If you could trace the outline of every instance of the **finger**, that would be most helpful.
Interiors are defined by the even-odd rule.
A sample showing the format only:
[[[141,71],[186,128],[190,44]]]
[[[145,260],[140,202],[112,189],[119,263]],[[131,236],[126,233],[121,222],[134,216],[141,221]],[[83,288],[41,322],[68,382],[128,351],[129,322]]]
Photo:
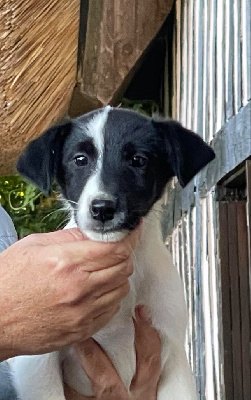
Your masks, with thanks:
[[[96,296],[100,296],[120,286],[127,281],[129,276],[133,274],[133,263],[130,257],[126,262],[123,262],[111,267],[94,272],[90,274],[88,282],[89,282],[89,285],[93,287],[93,291],[95,291]]]
[[[161,368],[161,341],[158,332],[152,327],[150,318],[146,308],[142,307],[136,307],[134,324],[135,328],[135,340],[136,362],[136,373],[132,381],[131,389],[135,391],[138,387],[141,390],[151,388],[151,390],[157,389],[157,384],[160,376]]]
[[[67,265],[74,267],[75,270],[80,272],[83,270],[86,272],[91,272],[108,268],[116,265],[127,260],[130,256],[132,249],[120,243],[104,243],[88,241],[75,241],[75,242],[53,245],[47,247],[47,254],[57,257],[59,265],[63,267]]]
[[[66,400],[87,400],[96,399],[93,396],[89,397],[80,394],[74,390],[69,386],[66,384],[64,384],[64,395]]]
[[[40,233],[32,234],[26,237],[25,240],[30,242],[30,244],[34,243],[35,245],[39,244],[40,245],[48,245],[65,243],[79,241],[87,240],[88,238],[82,234],[82,232],[77,228],[73,228],[69,229],[61,230],[58,231],[46,233]]]
[[[114,316],[119,310],[121,305],[117,304],[116,305],[109,308],[109,309],[95,317],[94,316],[93,322],[92,331],[89,336],[90,337],[104,327]]]
[[[128,392],[117,373],[109,358],[100,347],[93,339],[89,339],[86,341],[75,345],[74,347],[80,363],[82,367],[85,371],[91,382],[94,395],[97,400],[128,400]]]
[[[118,242],[98,242],[90,241],[82,243],[73,243],[68,245],[68,248],[66,243],[65,249],[69,248],[69,251],[77,253],[74,246],[81,251],[80,248],[82,245],[82,253],[84,253],[85,259],[85,264],[83,264],[83,260],[80,253],[79,262],[80,266],[82,263],[84,270],[91,272],[94,270],[100,270],[117,264],[126,260],[130,257],[132,252],[136,246],[138,242],[140,233],[140,228],[137,228],[136,230],[129,234],[122,240]],[[101,263],[97,269],[97,262]]]
[[[98,310],[102,310],[108,307],[115,305],[119,302],[129,293],[130,289],[130,285],[128,281],[125,282],[125,283],[111,291],[108,292],[104,294],[95,300],[93,301],[92,305],[94,309]]]

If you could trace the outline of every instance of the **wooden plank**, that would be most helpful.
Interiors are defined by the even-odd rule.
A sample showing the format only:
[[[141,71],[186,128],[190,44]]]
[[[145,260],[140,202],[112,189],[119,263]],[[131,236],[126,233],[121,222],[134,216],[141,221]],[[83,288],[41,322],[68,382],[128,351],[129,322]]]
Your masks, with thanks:
[[[208,65],[209,61],[208,57],[209,47],[209,18],[208,5],[207,0],[204,4],[202,11],[203,17],[203,29],[201,33],[203,37],[203,69],[202,92],[202,99],[203,103],[202,108],[202,136],[205,141],[209,140],[208,139],[208,103],[209,99],[208,86]]]
[[[193,342],[193,369],[194,373],[197,373],[196,353],[197,349],[196,345],[197,341],[197,328],[196,323],[197,319],[196,312],[196,275],[195,271],[196,263],[196,211],[194,206],[191,211],[190,221],[191,239],[191,253],[192,275],[192,297],[193,301],[192,305],[193,309],[192,308],[193,314],[193,334],[192,338]]]
[[[209,268],[208,251],[208,235],[207,212],[207,198],[203,198],[201,201],[201,234],[200,238],[201,254],[201,268],[202,300],[203,314],[204,326],[205,348],[205,386],[203,390],[203,396],[205,393],[205,398],[214,400],[215,398],[214,386],[213,367],[213,353],[212,332],[211,315],[210,288]]]
[[[225,64],[223,55],[224,55],[225,44],[224,39],[225,14],[225,8],[223,0],[217,0],[217,31],[216,36],[217,40],[216,45],[216,72],[217,70],[216,79],[216,132],[220,130],[223,125],[225,121],[225,99],[224,78]]]
[[[250,0],[241,0],[241,25],[242,47],[242,102],[245,106],[251,98],[251,26],[250,22],[251,8],[251,4]]]
[[[238,258],[239,268],[240,290],[240,301],[241,331],[242,353],[242,367],[243,389],[243,399],[251,399],[251,387],[250,376],[251,372],[250,365],[250,343],[251,339],[250,330],[250,297],[249,280],[248,245],[247,219],[246,208],[246,201],[239,201],[237,204],[237,216],[238,238]]]
[[[189,361],[193,371],[194,367],[194,363],[193,344],[193,315],[194,317],[193,308],[193,276],[192,255],[192,251],[191,228],[191,213],[190,211],[186,217],[185,216],[186,222],[186,227],[185,225],[186,230],[187,246],[187,264],[188,280],[188,284],[187,289],[188,293],[187,298],[188,296],[188,325],[189,345]]]
[[[184,292],[185,300],[188,307],[189,307],[189,301],[187,287],[188,289],[188,279],[187,260],[187,247],[186,228],[186,223],[183,215],[181,222],[180,231],[180,235],[181,241],[180,239],[181,257],[181,262],[183,278]]]
[[[228,206],[227,202],[219,202],[219,251],[221,274],[222,307],[223,340],[224,346],[224,372],[225,394],[226,400],[234,400],[233,375],[232,345],[231,315],[231,308],[230,285],[229,264],[228,241]]]
[[[226,109],[226,121],[233,116],[233,62],[234,48],[233,43],[234,45],[233,26],[233,1],[225,0],[225,16],[224,14],[226,31],[225,34],[225,87]]]
[[[193,45],[194,25],[194,2],[189,0],[188,5],[188,35],[187,39],[188,45],[188,72],[187,76],[188,84],[187,92],[188,90],[187,97],[187,128],[192,129],[193,114],[193,110],[192,103],[193,105],[194,85],[194,60],[193,52],[194,50]]]
[[[188,46],[187,39],[188,35],[187,24],[187,6],[188,8],[187,0],[182,0],[181,7],[181,58],[182,56],[181,63],[181,88],[180,117],[180,121],[185,127],[187,124],[187,86],[188,80],[187,82],[188,65],[187,60]]]
[[[177,53],[176,57],[177,61],[177,66],[176,77],[177,77],[176,81],[177,85],[176,90],[176,116],[178,121],[180,121],[180,111],[181,91],[181,67],[182,63],[181,56],[181,0],[177,0],[176,3],[176,16],[177,36],[176,38],[177,42]]]
[[[202,233],[201,228],[201,208],[200,199],[197,191],[196,193],[195,221],[196,236],[194,241],[195,249],[195,269],[196,291],[196,328],[197,332],[196,349],[196,365],[197,383],[197,387],[202,397],[206,389],[205,388],[205,334],[203,313],[202,306],[202,293],[201,260],[201,249],[199,244]]]
[[[202,136],[202,117],[203,113],[202,106],[202,94],[203,72],[203,39],[202,35],[203,27],[203,16],[202,11],[204,2],[201,0],[194,0],[194,35],[194,58],[195,56],[194,71],[195,78],[194,87],[194,98],[193,105],[194,115],[193,130]]]
[[[208,139],[209,143],[213,138],[215,133],[215,117],[216,113],[215,106],[216,101],[215,96],[216,96],[215,77],[217,72],[215,67],[216,59],[216,20],[217,22],[216,13],[216,4],[217,0],[208,0],[209,16],[209,54],[208,59],[209,57],[208,64],[209,64],[208,71],[208,78],[207,76],[208,82]]]
[[[220,332],[222,327],[222,317],[220,308],[221,302],[220,296],[221,288],[220,272],[216,260],[217,245],[218,239],[216,234],[217,230],[216,221],[216,205],[214,195],[213,193],[209,193],[207,199],[207,213],[208,245],[209,276],[210,294],[211,320],[212,341],[213,353],[213,365],[214,387],[215,392],[214,395],[216,399],[222,399],[221,387],[222,383],[221,372],[221,367],[223,360],[221,359],[220,348],[222,345]]]
[[[242,86],[241,81],[242,77],[241,54],[241,0],[234,0],[233,5],[233,16],[234,38],[234,54],[233,61],[234,59],[233,70],[233,76],[234,98],[234,115],[238,112],[241,107],[242,103]]]
[[[236,202],[228,202],[228,235],[229,257],[230,282],[231,290],[231,301],[232,323],[232,344],[233,364],[234,400],[238,400],[243,399],[242,380],[242,356],[241,339],[240,302],[239,276],[238,271],[238,242],[237,219],[237,211]]]
[[[172,103],[171,116],[172,118],[177,120],[177,21],[178,20],[174,19],[174,27],[173,36],[172,55],[173,64],[172,71],[172,81],[173,79],[172,86]]]
[[[247,160],[246,163],[246,177],[247,197],[247,217],[248,237],[248,245],[249,267],[249,277],[250,297],[250,309],[251,307],[251,160]]]

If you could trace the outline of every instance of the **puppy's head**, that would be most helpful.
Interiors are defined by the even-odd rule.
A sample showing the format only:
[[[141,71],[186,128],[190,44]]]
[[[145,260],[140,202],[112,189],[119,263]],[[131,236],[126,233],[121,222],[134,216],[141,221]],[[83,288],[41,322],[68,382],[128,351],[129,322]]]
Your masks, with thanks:
[[[131,111],[106,107],[74,119],[62,125],[51,128],[40,137],[29,144],[22,154],[17,165],[18,172],[34,183],[46,194],[50,193],[51,183],[55,179],[59,185],[65,199],[69,201],[73,211],[73,216],[79,228],[91,239],[111,241],[118,240],[138,225],[142,217],[146,215],[162,194],[166,184],[171,177],[177,176],[181,185],[185,186],[199,170],[214,158],[214,152],[199,136],[184,128],[179,123],[172,121],[155,121]]]

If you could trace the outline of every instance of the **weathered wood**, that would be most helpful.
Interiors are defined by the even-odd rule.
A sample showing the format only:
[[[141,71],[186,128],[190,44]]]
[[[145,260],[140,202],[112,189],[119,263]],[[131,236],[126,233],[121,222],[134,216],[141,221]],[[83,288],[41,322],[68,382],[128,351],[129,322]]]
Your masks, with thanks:
[[[216,159],[201,171],[197,176],[197,189],[202,197],[222,178],[251,155],[251,142],[250,138],[251,126],[251,101],[246,106],[242,108],[236,116],[232,117],[216,135],[211,145],[214,149],[216,153]],[[193,180],[183,191],[177,182],[174,186],[172,181],[168,187],[168,201],[164,208],[163,232],[166,236],[170,233],[180,218],[182,211],[187,212],[190,207],[194,205],[194,195],[195,181]]]
[[[233,364],[234,400],[238,400],[243,399],[242,380],[241,337],[241,324],[240,317],[241,313],[240,304],[240,290],[238,268],[239,270],[238,261],[238,242],[237,219],[237,206],[236,202],[228,202],[228,242],[229,260],[230,282],[231,292],[230,296],[231,300],[232,326],[232,344]]]
[[[245,314],[249,305],[241,291],[244,284],[238,272],[242,268],[240,256],[241,250],[240,228],[237,213],[238,207],[234,202],[229,206],[231,217],[227,218],[229,205],[225,204],[223,216],[220,202],[220,224],[216,219],[214,188],[221,179],[242,164],[251,154],[251,119],[250,84],[251,62],[250,58],[251,38],[251,27],[250,23],[251,7],[251,0],[191,0],[176,0],[175,32],[173,47],[173,84],[172,117],[179,120],[189,128],[196,131],[211,144],[216,153],[216,159],[205,168],[182,191],[175,179],[168,187],[164,210],[164,220],[163,224],[164,236],[171,234],[174,228],[176,237],[179,228],[184,232],[187,217],[193,208],[195,225],[193,229],[192,239],[188,245],[189,233],[180,239],[181,250],[176,247],[172,250],[178,253],[179,260],[188,260],[188,246],[193,249],[195,256],[193,274],[193,285],[191,290],[191,272],[182,275],[186,285],[189,322],[188,340],[189,350],[189,358],[197,378],[200,400],[246,400],[250,395],[244,385],[244,373],[242,369],[244,358],[242,345],[247,339],[242,330],[242,306]],[[244,191],[243,187],[237,193],[243,197]],[[251,264],[248,275],[251,287]],[[251,187],[247,193],[251,200]],[[223,334],[226,347],[223,346]],[[220,244],[217,242],[220,233]],[[248,359],[249,350],[245,354]],[[207,209],[207,222],[205,215]]]
[[[226,400],[234,399],[233,376],[232,344],[231,327],[231,309],[230,286],[229,263],[228,234],[229,230],[228,225],[228,206],[227,202],[220,202],[219,207],[219,251],[221,271],[221,279],[222,301],[222,310],[223,332],[224,354],[224,380],[225,386]]]
[[[212,365],[213,373],[214,399],[223,399],[221,386],[222,382],[222,378],[220,366],[223,362],[223,357],[221,350],[223,349],[221,332],[222,332],[221,296],[221,290],[220,269],[217,262],[217,248],[218,240],[216,232],[218,232],[217,225],[217,212],[216,208],[215,197],[213,193],[209,193],[207,199],[207,229],[208,251],[209,285],[210,307],[211,337],[212,335]]]
[[[83,110],[88,106],[84,103],[90,103],[96,106],[111,103],[116,103],[125,89],[133,72],[137,62],[161,27],[172,7],[173,0],[136,0],[129,2],[122,0],[93,0],[89,2],[89,9],[86,36],[86,43],[83,55],[82,63],[82,67],[78,74],[78,93],[82,98]]]
[[[192,1],[188,1],[188,36],[186,40],[187,40],[188,46],[188,72],[187,76],[188,84],[188,88],[187,105],[186,103],[187,111],[187,119],[186,126],[190,129],[192,129],[193,112],[192,107],[192,101],[194,93],[194,56],[193,58],[194,52],[194,38],[193,40],[194,31],[193,26],[194,28],[194,5]]]
[[[224,33],[225,21],[225,13],[224,0],[220,1],[217,1],[217,25],[216,29],[217,29],[216,35],[217,39],[216,44],[216,69],[217,73],[215,79],[216,77],[216,94],[215,98],[216,104],[216,121],[215,128],[216,132],[220,130],[225,121],[225,109],[224,105],[225,103],[224,80],[224,72],[225,68],[223,55],[225,46],[224,42],[225,42],[224,38],[225,32]]]
[[[177,73],[176,71],[174,72],[176,76],[176,104],[174,108],[175,112],[175,118],[180,121],[180,114],[181,110],[180,109],[181,87],[181,72],[180,74],[181,66],[181,48],[182,50],[181,41],[181,0],[177,0],[176,3],[176,34],[177,46],[175,56],[177,61],[176,65],[177,69]]]
[[[240,307],[241,329],[241,350],[242,372],[243,399],[251,399],[251,384],[250,380],[251,376],[250,359],[250,343],[251,339],[250,324],[250,304],[249,299],[250,299],[249,276],[248,247],[247,217],[246,210],[246,201],[241,201],[237,203],[237,220],[238,242],[238,261],[239,269],[240,291]]]
[[[205,360],[204,356],[205,352],[205,334],[204,321],[202,297],[203,296],[202,289],[202,281],[201,260],[202,256],[201,252],[200,239],[202,234],[201,227],[201,206],[200,199],[197,192],[196,194],[195,221],[195,232],[196,234],[194,242],[195,250],[195,273],[196,295],[196,302],[195,306],[196,314],[196,369],[197,387],[200,394],[204,396],[205,388]]]
[[[247,213],[248,233],[248,244],[249,272],[249,277],[250,297],[250,309],[251,307],[251,159],[246,161],[246,172],[247,192]]]
[[[212,308],[211,310],[210,287],[210,275],[208,253],[208,234],[207,211],[207,199],[205,198],[201,200],[201,235],[200,239],[201,259],[201,280],[202,302],[204,325],[205,347],[205,355],[204,353],[205,361],[205,385],[203,391],[206,398],[210,399],[214,399],[214,388],[213,365],[213,348],[212,325],[211,316]]]
[[[234,60],[233,71],[233,78],[234,94],[233,92],[234,98],[233,97],[234,104],[234,115],[238,112],[241,107],[242,103],[242,91],[241,82],[242,78],[241,69],[241,39],[242,41],[241,34],[241,0],[234,0],[233,7],[233,16],[234,38],[234,55],[233,62]]]
[[[232,170],[251,155],[251,142],[250,138],[251,130],[251,101],[245,107],[241,108],[238,114],[233,117],[222,127],[211,144],[215,151],[216,155],[216,159],[205,168],[200,174],[199,181],[200,181],[199,188],[201,193],[206,192],[216,184],[221,178]]]
[[[187,60],[188,52],[187,39],[188,35],[187,26],[187,10],[188,4],[187,0],[182,0],[181,5],[181,61],[182,59],[180,74],[181,72],[181,84],[180,91],[181,89],[180,106],[180,117],[179,119],[182,124],[186,125],[187,121],[187,89],[188,81],[187,83],[188,64]]]
[[[194,8],[194,55],[195,59],[194,68],[194,75],[195,77],[193,103],[193,120],[192,129],[202,135],[202,128],[203,124],[201,116],[203,115],[202,102],[202,94],[203,92],[202,88],[203,82],[203,38],[202,34],[203,30],[203,0],[196,0]]]
[[[225,33],[225,68],[224,73],[225,85],[224,83],[225,88],[225,92],[226,104],[225,103],[226,111],[226,120],[233,116],[233,66],[234,46],[233,23],[233,1],[225,0],[225,10],[224,17],[226,30]]]
[[[216,131],[215,127],[216,123],[216,87],[215,83],[216,69],[216,28],[217,24],[216,11],[216,0],[210,0],[209,3],[209,60],[208,83],[208,135],[207,140],[210,142],[213,138]]]
[[[241,25],[242,47],[242,90],[243,94],[242,97],[244,106],[251,98],[251,26],[250,22],[251,8],[251,4],[250,0],[241,0]]]
[[[209,22],[209,16],[208,3],[204,2],[202,11],[203,21],[203,35],[202,33],[203,41],[203,77],[206,77],[202,81],[202,114],[203,112],[202,119],[202,129],[201,134],[204,140],[208,142],[208,103],[209,99],[208,94],[208,87],[209,81],[208,83],[209,63],[209,28],[208,30]]]

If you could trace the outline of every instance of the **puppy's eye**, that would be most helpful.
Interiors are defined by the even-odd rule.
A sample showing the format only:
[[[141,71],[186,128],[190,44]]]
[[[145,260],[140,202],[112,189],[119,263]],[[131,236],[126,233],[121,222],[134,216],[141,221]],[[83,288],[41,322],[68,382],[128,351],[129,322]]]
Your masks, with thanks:
[[[135,167],[145,167],[147,165],[148,161],[149,160],[145,157],[138,155],[133,156],[130,160],[130,166]]]
[[[81,155],[81,156],[74,157],[76,158],[74,160],[76,165],[79,166],[84,166],[88,164],[88,158],[85,156]]]

